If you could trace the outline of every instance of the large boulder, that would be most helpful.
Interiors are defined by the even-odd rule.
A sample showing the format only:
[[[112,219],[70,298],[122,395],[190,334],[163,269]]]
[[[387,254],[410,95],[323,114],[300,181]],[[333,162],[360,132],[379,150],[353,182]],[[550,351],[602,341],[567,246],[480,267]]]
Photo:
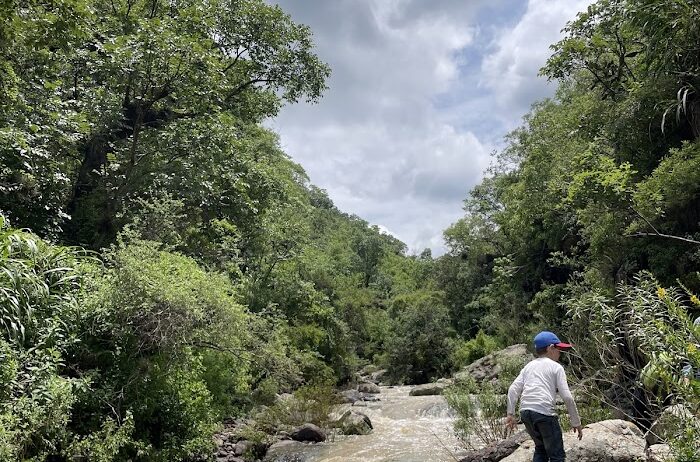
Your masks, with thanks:
[[[353,410],[348,410],[332,425],[339,429],[342,434],[347,435],[365,435],[371,433],[373,429],[373,426],[368,416],[360,412]]]
[[[645,435],[646,440],[649,446],[664,443],[675,437],[681,427],[685,425],[695,425],[700,432],[700,420],[692,414],[688,408],[681,404],[677,404],[664,409],[658,419],[654,422]]]
[[[307,459],[304,454],[305,444],[299,442],[288,440],[284,440],[271,445],[263,459],[264,462],[303,462]]]
[[[379,386],[375,384],[370,382],[365,382],[367,383],[363,383],[359,384],[357,390],[362,393],[375,394],[377,394],[381,392]]]
[[[502,364],[506,362],[511,362],[523,365],[533,358],[531,354],[527,350],[527,344],[516,344],[495,352],[477,360],[470,364],[454,375],[455,381],[459,383],[468,380],[471,378],[480,383],[489,382],[493,383],[497,381],[499,376],[503,369]]]
[[[448,388],[448,384],[444,383],[431,383],[427,384],[419,385],[411,389],[409,393],[410,396],[419,396],[440,395]]]
[[[381,369],[370,374],[369,379],[369,381],[378,385],[383,383],[388,376],[388,371],[385,369]]]
[[[254,443],[250,441],[246,440],[241,440],[235,444],[233,451],[234,455],[239,456],[243,455],[254,447]]]
[[[306,423],[291,432],[290,436],[293,440],[303,442],[321,442],[326,440],[326,435],[324,431],[316,425],[310,423]]]
[[[643,434],[633,423],[621,420],[607,420],[588,425],[584,429],[583,440],[578,440],[576,433],[569,432],[564,435],[564,445],[566,452],[567,462],[636,462],[646,460],[645,448],[646,444]],[[502,462],[531,462],[534,454],[534,443],[529,438],[514,452],[509,456],[503,459]]]
[[[673,460],[673,455],[670,447],[666,444],[656,444],[647,448],[647,462],[668,462]]]
[[[345,390],[338,393],[340,403],[352,404],[362,399],[362,394],[358,390],[352,389],[350,390]]]

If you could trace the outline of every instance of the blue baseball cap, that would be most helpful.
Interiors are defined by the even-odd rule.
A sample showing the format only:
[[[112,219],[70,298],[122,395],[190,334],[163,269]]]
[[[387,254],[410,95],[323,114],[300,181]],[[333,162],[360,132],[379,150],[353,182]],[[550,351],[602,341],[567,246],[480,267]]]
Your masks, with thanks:
[[[536,349],[546,348],[551,345],[553,345],[559,348],[570,348],[573,346],[570,344],[561,342],[559,338],[553,333],[548,331],[542,331],[535,336],[534,341],[534,345]]]

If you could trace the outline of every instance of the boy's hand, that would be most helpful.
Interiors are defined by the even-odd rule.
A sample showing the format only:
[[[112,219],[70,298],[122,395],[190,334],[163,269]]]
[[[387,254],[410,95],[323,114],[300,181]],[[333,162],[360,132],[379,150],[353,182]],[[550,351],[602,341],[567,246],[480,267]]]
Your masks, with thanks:
[[[572,430],[574,432],[578,432],[578,439],[581,440],[583,435],[582,432],[582,426],[577,426],[579,427],[573,427]]]
[[[505,421],[506,429],[507,429],[512,431],[516,429],[517,425],[517,423],[514,416],[509,414],[506,418],[506,423]]]

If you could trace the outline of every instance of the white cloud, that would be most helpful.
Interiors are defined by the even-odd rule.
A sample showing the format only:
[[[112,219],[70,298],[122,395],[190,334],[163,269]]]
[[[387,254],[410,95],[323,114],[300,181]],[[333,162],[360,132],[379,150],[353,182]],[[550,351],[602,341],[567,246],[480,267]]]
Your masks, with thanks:
[[[577,12],[585,10],[592,0],[529,0],[527,10],[515,27],[500,31],[493,44],[494,50],[483,59],[481,84],[493,92],[495,100],[501,108],[507,108],[521,114],[529,109],[532,103],[553,93],[555,86],[542,77],[538,77],[538,72],[551,54],[550,45],[562,39],[561,31],[568,21],[574,19]]]
[[[317,106],[302,104],[285,107],[279,117],[267,123],[280,134],[283,149],[306,169],[313,183],[325,189],[341,210],[356,214],[398,237],[416,252],[430,246],[435,255],[443,252],[442,231],[462,215],[462,202],[468,191],[480,180],[496,141],[522,114],[536,98],[547,93],[535,76],[547,55],[547,47],[574,12],[570,0],[531,0],[522,20],[508,16],[522,13],[521,0],[437,0],[430,2],[418,0],[279,0],[280,5],[297,21],[311,26],[319,54],[333,69],[328,92]],[[504,30],[497,41],[489,35],[504,23],[516,24],[514,28]],[[530,48],[521,47],[523,43],[535,45]]]

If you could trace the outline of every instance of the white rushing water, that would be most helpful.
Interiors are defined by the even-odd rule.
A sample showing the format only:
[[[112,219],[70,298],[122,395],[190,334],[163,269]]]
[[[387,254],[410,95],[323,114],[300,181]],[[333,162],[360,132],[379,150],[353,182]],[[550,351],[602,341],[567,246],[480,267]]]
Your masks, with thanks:
[[[409,396],[410,386],[382,387],[377,402],[358,402],[352,408],[366,414],[371,420],[374,428],[372,434],[357,436],[336,436],[324,443],[312,444],[293,444],[286,447],[284,452],[285,456],[275,460],[318,462],[455,462],[464,452],[453,432],[453,423],[455,419],[443,396]],[[348,409],[348,405],[341,410]]]

